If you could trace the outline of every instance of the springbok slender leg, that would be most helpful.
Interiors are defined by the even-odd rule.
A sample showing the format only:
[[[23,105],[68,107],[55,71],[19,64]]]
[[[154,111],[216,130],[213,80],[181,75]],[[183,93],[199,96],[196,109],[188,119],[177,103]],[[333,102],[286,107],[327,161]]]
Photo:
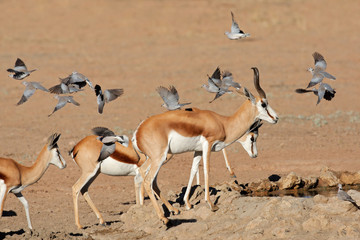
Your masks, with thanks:
[[[90,173],[82,173],[82,174],[78,180],[73,186],[72,189],[73,195],[73,199],[75,218],[75,222],[79,229],[83,228],[81,224],[80,223],[78,209],[78,197],[80,192],[81,192],[85,199],[96,215],[99,220],[100,224],[104,224],[104,221],[102,216],[91,199],[88,193],[88,189],[91,184],[96,178],[99,174],[99,168],[100,164],[98,164],[93,172],[89,174]]]
[[[144,192],[143,183],[143,179],[138,169],[134,178],[135,191],[136,195],[136,204],[138,204],[143,205],[144,199]]]
[[[226,166],[229,172],[230,172],[230,176],[236,178],[236,176],[233,171],[229,163],[227,153],[225,149],[226,148],[222,149],[223,155],[225,160]]]
[[[162,222],[166,225],[170,221],[164,215],[158,204],[154,194],[153,185],[153,183],[159,171],[161,166],[166,159],[166,157],[168,149],[161,154],[157,154],[157,158],[159,158],[162,160],[158,161],[152,161],[152,163],[150,166],[149,170],[147,171],[146,165],[141,167],[142,174],[144,178],[144,187],[156,211],[158,216]]]
[[[191,205],[189,201],[189,196],[193,179],[196,173],[197,177],[199,177],[199,172],[198,170],[202,155],[202,152],[195,152],[194,155],[191,171],[190,176],[187,187],[184,197],[184,200],[186,207],[187,210],[191,209]]]
[[[17,193],[14,193],[15,195],[23,205],[25,210],[28,226],[31,230],[32,228],[30,217],[29,210],[29,206],[27,201],[21,193],[21,192]]]
[[[209,146],[213,145],[206,141],[206,142],[203,143],[203,153],[204,171],[205,190],[205,199],[208,203],[210,207],[211,211],[217,211],[219,208],[213,204],[211,200],[210,201],[209,182],[209,164],[211,149]]]
[[[4,181],[4,180],[1,179],[0,182],[0,219],[1,217],[3,212],[4,204],[6,197],[8,192],[7,187]]]
[[[155,192],[157,195],[165,205],[168,209],[171,212],[175,215],[179,214],[180,212],[177,208],[173,207],[166,198],[162,195],[160,190],[157,184],[157,178],[156,176],[153,182],[153,188]]]

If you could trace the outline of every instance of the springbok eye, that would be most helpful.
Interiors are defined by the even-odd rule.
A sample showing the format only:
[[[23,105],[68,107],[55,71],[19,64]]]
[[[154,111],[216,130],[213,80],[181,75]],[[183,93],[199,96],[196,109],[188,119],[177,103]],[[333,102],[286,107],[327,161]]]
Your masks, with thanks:
[[[250,136],[252,137],[250,139],[252,143],[253,142],[255,141],[254,136]]]
[[[267,104],[263,102],[262,102],[261,106],[264,108],[268,107],[267,106]]]

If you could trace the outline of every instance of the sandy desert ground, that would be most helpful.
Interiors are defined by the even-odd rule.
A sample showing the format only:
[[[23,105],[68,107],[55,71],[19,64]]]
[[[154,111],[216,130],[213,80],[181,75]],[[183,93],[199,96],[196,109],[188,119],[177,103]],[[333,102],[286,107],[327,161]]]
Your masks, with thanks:
[[[308,0],[178,1],[138,1],[94,0],[66,1],[24,0],[20,5],[18,1],[0,1],[0,69],[1,75],[0,104],[0,156],[14,159],[25,165],[31,165],[48,137],[55,132],[62,133],[59,143],[61,152],[68,164],[62,171],[51,165],[39,182],[22,191],[29,203],[34,232],[32,237],[28,231],[23,207],[13,195],[9,195],[5,203],[5,214],[0,220],[0,238],[69,239],[177,239],[217,239],[221,236],[236,239],[270,239],[275,238],[298,239],[321,239],[354,237],[360,230],[360,226],[343,225],[352,235],[342,234],[339,226],[327,235],[322,233],[334,228],[332,224],[309,229],[305,226],[315,226],[304,212],[303,224],[285,231],[286,227],[276,231],[256,231],[260,225],[271,229],[287,225],[293,213],[278,217],[286,222],[278,225],[274,218],[277,213],[269,208],[269,215],[258,220],[258,211],[273,204],[311,211],[313,204],[323,204],[325,209],[340,205],[348,214],[319,212],[331,223],[338,217],[357,219],[356,212],[331,197],[327,199],[252,198],[230,195],[231,201],[219,200],[220,210],[213,215],[204,217],[210,210],[197,214],[205,205],[198,204],[193,210],[169,218],[184,220],[168,230],[161,225],[148,199],[140,210],[136,205],[132,177],[113,177],[100,175],[90,188],[90,195],[107,222],[107,226],[99,226],[95,215],[80,195],[80,220],[86,229],[78,230],[74,223],[71,187],[80,175],[80,170],[66,153],[80,140],[91,133],[90,129],[96,126],[105,126],[120,134],[131,135],[141,121],[152,115],[164,112],[161,99],[154,89],[161,85],[175,85],[183,102],[193,102],[190,106],[211,110],[224,115],[231,115],[246,100],[236,93],[228,94],[209,104],[213,96],[200,87],[217,66],[232,72],[235,80],[254,92],[252,67],[259,67],[261,84],[266,92],[270,104],[281,119],[275,126],[264,122],[258,140],[259,157],[250,159],[239,143],[228,146],[228,154],[239,183],[247,183],[267,178],[271,174],[287,175],[291,171],[303,176],[317,176],[324,165],[336,171],[349,171],[356,172],[360,170],[360,87],[358,66],[360,61],[360,5],[357,0],[344,1],[328,0],[312,1]],[[25,88],[21,83],[8,77],[7,68],[12,67],[19,56],[30,69],[37,68],[26,80],[40,82],[48,88],[58,83],[58,79],[76,71],[84,74],[94,83],[98,83],[104,88],[123,88],[125,92],[119,99],[106,105],[102,115],[98,114],[95,94],[88,88],[74,96],[81,106],[68,105],[48,118],[57,102],[53,95],[38,91],[24,105],[16,106]],[[324,100],[317,106],[314,94],[300,95],[293,91],[306,86],[311,78],[306,69],[313,65],[312,54],[315,50],[323,54],[328,64],[328,72],[336,76],[336,81],[325,80],[336,89],[336,97],[330,102]],[[179,193],[186,184],[190,171],[192,153],[176,155],[168,164],[162,166],[158,179],[160,188],[165,192]],[[213,153],[211,159],[210,185],[231,182],[221,153]],[[231,42],[223,33],[230,29],[231,20],[230,11],[234,12],[236,20],[244,31],[251,33],[251,38]],[[139,225],[128,223],[131,216],[139,221]],[[215,230],[219,223],[223,230]]]

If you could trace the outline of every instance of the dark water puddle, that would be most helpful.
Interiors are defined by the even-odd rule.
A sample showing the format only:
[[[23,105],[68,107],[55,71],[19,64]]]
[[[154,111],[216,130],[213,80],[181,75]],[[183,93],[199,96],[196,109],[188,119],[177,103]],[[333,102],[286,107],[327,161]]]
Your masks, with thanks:
[[[328,197],[332,197],[337,195],[338,187],[317,187],[319,188],[305,190],[305,189],[280,190],[279,190],[268,192],[254,192],[250,194],[246,194],[249,196],[260,197],[277,197],[290,196],[304,198],[310,198],[315,196],[319,194]],[[360,185],[352,185],[350,186],[343,186],[343,190],[345,191],[349,191],[350,189],[358,191],[360,191]]]

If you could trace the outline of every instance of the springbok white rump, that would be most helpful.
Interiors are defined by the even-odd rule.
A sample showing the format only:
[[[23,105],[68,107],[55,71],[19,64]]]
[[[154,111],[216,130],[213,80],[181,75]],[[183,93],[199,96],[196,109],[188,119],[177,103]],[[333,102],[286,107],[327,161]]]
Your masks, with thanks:
[[[218,207],[214,205],[210,199],[209,190],[209,161],[211,151],[219,151],[231,144],[243,136],[254,122],[258,120],[262,120],[277,124],[278,118],[276,113],[269,105],[264,92],[259,83],[259,73],[257,68],[252,68],[254,72],[254,84],[259,96],[255,97],[244,87],[244,94],[248,100],[231,116],[223,116],[211,111],[203,110],[195,112],[179,110],[166,112],[161,114],[152,116],[142,122],[135,131],[132,140],[135,149],[139,151],[148,157],[147,161],[139,168],[144,179],[144,186],[160,219],[166,224],[169,222],[157,203],[154,193],[157,175],[162,165],[166,159],[168,153],[175,154],[192,151],[195,152],[194,157],[202,157],[204,164],[205,194],[205,199],[208,203],[212,211],[216,211]],[[158,188],[157,195],[164,203],[166,202]],[[179,210],[172,207],[173,212],[178,213]]]
[[[61,134],[54,134],[49,137],[46,145],[42,149],[35,162],[32,166],[29,167],[21,165],[12,159],[4,158],[0,158],[0,201],[1,205],[0,212],[0,218],[2,215],[4,204],[6,197],[9,192],[13,193],[20,201],[24,205],[28,226],[31,230],[32,227],[30,219],[28,202],[22,194],[21,191],[28,186],[32,184],[37,182],[43,175],[47,169],[50,163],[54,165],[61,169],[66,168],[66,162],[62,157],[59,151],[58,147],[57,142]]]
[[[128,147],[126,147],[116,141],[115,152],[108,157],[101,161],[98,161],[101,149],[103,144],[95,135],[91,135],[84,138],[76,144],[70,153],[75,162],[81,170],[81,176],[73,186],[72,189],[74,209],[75,219],[75,223],[80,230],[82,226],[80,223],[78,211],[78,194],[81,192],[87,202],[96,215],[99,220],[100,224],[104,224],[104,219],[89,196],[88,189],[92,183],[100,173],[113,176],[134,176],[136,198],[136,202],[142,205],[143,201],[142,178],[139,172],[139,167],[144,161],[134,150],[130,140]]]

